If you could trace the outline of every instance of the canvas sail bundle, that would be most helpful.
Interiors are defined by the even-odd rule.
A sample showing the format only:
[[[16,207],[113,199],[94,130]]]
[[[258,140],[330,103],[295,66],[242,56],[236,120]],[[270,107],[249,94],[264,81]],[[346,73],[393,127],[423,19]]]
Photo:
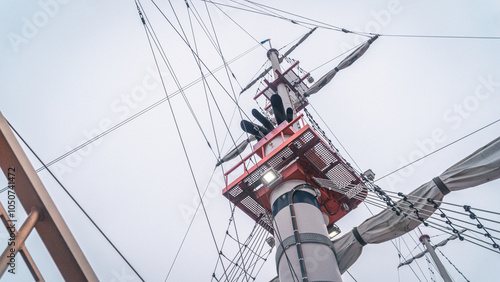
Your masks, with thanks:
[[[407,196],[408,201],[399,200],[396,205],[405,213],[398,216],[393,210],[389,208],[366,220],[343,237],[333,241],[333,245],[337,256],[340,272],[344,272],[354,263],[361,254],[363,245],[382,243],[398,237],[416,228],[422,222],[412,213],[414,209],[410,207],[410,203],[414,205],[414,208],[420,211],[419,216],[425,220],[436,210],[433,203],[429,203],[427,199],[429,198],[440,204],[443,198],[447,193],[477,186],[491,181],[500,177],[500,137],[499,137],[449,168],[438,177],[416,189]]]

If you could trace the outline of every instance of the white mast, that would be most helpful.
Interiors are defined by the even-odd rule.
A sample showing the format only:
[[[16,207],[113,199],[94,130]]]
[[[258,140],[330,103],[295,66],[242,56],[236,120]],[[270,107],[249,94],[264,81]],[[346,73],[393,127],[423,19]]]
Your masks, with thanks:
[[[419,239],[422,244],[426,247],[438,269],[439,272],[441,276],[445,282],[452,282],[452,281],[450,277],[444,266],[441,262],[430,242],[429,243],[430,238],[428,235],[424,234]]]
[[[276,257],[276,266],[280,281],[293,281],[297,278],[301,281],[328,281],[341,282],[342,280],[338,265],[328,233],[325,221],[317,199],[318,191],[303,180],[288,180],[280,183],[271,191],[270,204],[273,208],[274,237],[278,247]],[[294,118],[296,113],[284,82],[279,82],[276,87],[277,93],[281,98],[286,112],[288,108],[292,108]],[[267,54],[272,66],[275,79],[280,80],[281,72],[277,49],[270,49]],[[265,150],[271,151],[272,147]]]
[[[285,111],[285,114],[288,108],[292,108],[295,118],[295,108],[294,108],[285,85],[283,82],[279,82],[277,86],[277,94],[281,97]],[[278,72],[281,73],[281,69],[278,57],[279,54],[277,50],[273,48],[268,51],[267,54],[268,57],[271,62],[274,75],[274,78],[278,80],[279,76]]]

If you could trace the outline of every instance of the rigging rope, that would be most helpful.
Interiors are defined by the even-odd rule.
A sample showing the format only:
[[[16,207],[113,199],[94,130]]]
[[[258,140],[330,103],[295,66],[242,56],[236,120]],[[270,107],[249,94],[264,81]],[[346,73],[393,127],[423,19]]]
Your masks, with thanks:
[[[172,115],[178,137],[180,142],[182,146],[183,152],[187,162],[191,176],[197,192],[210,232],[216,249],[218,253],[221,253],[217,243],[209,217],[199,188],[187,150],[178,124],[176,116],[171,103],[170,99],[167,99],[170,111]],[[143,19],[143,23],[146,33],[151,50],[155,63],[158,72],[160,76],[161,83],[165,94],[168,98],[168,94],[160,69],[149,35],[146,25]],[[144,12],[141,5],[139,0],[136,1],[137,8],[141,7],[142,8],[138,11],[142,10]],[[224,271],[226,271],[223,263],[221,262]]]
[[[167,281],[174,266],[186,239],[189,232],[196,217],[196,215],[198,211],[201,204],[201,200],[200,202],[197,206],[189,224],[179,246],[172,262],[169,268],[168,272],[164,281]],[[207,184],[203,193],[202,200],[204,199],[210,183],[215,173],[216,169],[215,167],[208,181],[207,180]]]
[[[375,35],[389,37],[412,38],[421,38],[444,39],[468,39],[491,40],[499,40],[500,36],[476,36],[454,35],[427,35],[405,34],[384,34],[364,32],[360,31],[348,30],[344,28],[306,17],[269,6],[251,1],[247,0],[243,0],[246,2],[251,3],[257,6],[265,7],[271,9],[293,16],[303,19],[308,21],[303,21],[282,16],[276,13],[272,14],[263,12],[254,8],[254,10],[246,9],[237,6],[225,4],[208,0],[202,0],[211,3],[216,6],[224,6],[232,8],[276,18],[297,24],[299,23],[311,25],[321,28],[328,29],[345,33],[350,33],[358,35],[371,37]],[[243,6],[244,5],[233,0],[231,2],[239,4]]]
[[[451,261],[448,257],[444,255],[444,254],[440,249],[436,248],[440,253],[454,268],[467,282],[470,282],[470,280],[465,277],[465,276]]]
[[[425,158],[454,144],[478,132],[500,121],[500,119],[498,119],[494,121],[470,133],[454,141],[423,156],[389,173],[381,177],[374,181],[376,182],[403,169]]]
[[[95,222],[68,190],[45,164],[41,159],[16,130],[7,120],[8,124],[19,138],[26,146],[42,165],[49,173],[64,191],[83,213],[87,218],[101,234],[113,248],[134,272],[140,279],[142,281],[146,281],[142,277],[137,271],[125,257],[118,249],[109,238]]]

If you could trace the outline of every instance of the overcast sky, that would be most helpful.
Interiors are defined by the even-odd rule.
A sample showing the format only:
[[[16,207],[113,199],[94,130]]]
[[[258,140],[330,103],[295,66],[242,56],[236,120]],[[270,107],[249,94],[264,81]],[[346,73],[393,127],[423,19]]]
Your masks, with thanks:
[[[177,82],[184,87],[200,77],[200,71],[190,51],[172,27],[148,0],[141,1],[171,65],[175,76],[161,63],[165,88],[162,84],[134,1],[58,0],[22,1],[0,0],[0,110],[44,162],[49,162],[161,100],[179,89]],[[319,115],[310,109],[334,143],[340,147],[319,117],[324,120],[348,151],[354,160],[341,148],[342,155],[363,170],[370,168],[381,177],[421,156],[444,146],[499,119],[500,93],[500,40],[424,38],[381,36],[354,65],[340,72],[331,83],[309,99]],[[169,103],[165,102],[50,167],[86,211],[146,281],[164,281],[199,200],[195,184],[178,136]],[[209,3],[208,10],[225,59],[229,60],[253,48],[250,52],[229,65],[236,79],[229,80],[224,68],[215,73],[217,80],[208,77],[208,88],[199,82],[170,100],[199,189],[207,187],[206,210],[219,246],[223,240],[230,215],[229,201],[220,194],[225,185],[222,173],[218,168],[210,182],[219,153],[223,154],[232,148],[221,113],[235,139],[241,137],[240,118],[230,97],[248,83],[266,62],[266,45],[257,48],[257,42],[270,38],[273,47],[281,48],[307,32],[308,28],[291,22],[227,7],[217,8]],[[500,5],[498,1],[421,1],[374,0],[368,1],[265,1],[269,5],[315,20],[354,31],[401,35],[500,36]],[[103,281],[137,281],[136,276],[45,170],[39,175],[98,277]],[[499,122],[399,172],[376,182],[385,190],[408,193],[499,135]],[[216,263],[217,253],[205,216],[199,212],[167,281],[210,281]],[[339,63],[340,59],[318,67],[367,38],[320,28],[290,56],[317,79]],[[349,271],[358,281],[419,281],[408,266],[397,270],[399,260],[396,248],[388,243],[366,246],[361,257]],[[470,281],[497,281],[500,256],[466,242],[453,241],[441,249]],[[498,211],[499,182],[447,195],[444,201]],[[47,282],[63,280],[35,233],[26,243]],[[191,13],[197,50],[205,65],[213,71],[222,64],[222,60]],[[182,0],[173,2],[176,16],[167,1],[158,1],[158,5],[179,32],[183,29],[195,48],[186,6]],[[371,215],[368,209],[362,205],[337,223],[345,233]],[[240,106],[247,115],[258,106],[253,100],[258,85],[239,96]],[[417,234],[413,232],[403,240],[394,240],[405,257],[417,246]],[[235,219],[240,237],[247,236],[254,223],[238,210]],[[267,281],[276,276],[273,251],[256,281]],[[18,256],[18,275],[4,274],[4,281],[25,281],[30,274]],[[414,269],[422,281],[431,281],[427,263],[423,257]],[[204,2],[193,1],[191,9],[196,9],[213,33]],[[436,243],[448,236],[432,229],[421,228]],[[465,281],[448,262],[442,259],[455,281]],[[205,92],[210,87],[218,105],[211,100],[209,113]],[[223,252],[233,255],[236,249],[228,243]],[[0,243],[3,247],[9,234],[1,231]],[[36,169],[42,165],[28,154]],[[197,119],[191,114],[185,99],[189,101]],[[7,181],[2,176],[0,186],[5,188]],[[225,5],[236,5],[232,1],[222,0]],[[3,206],[7,197],[4,192],[1,196]],[[343,281],[354,281],[346,274]],[[369,205],[373,213],[380,211]],[[204,134],[214,151],[209,148]]]

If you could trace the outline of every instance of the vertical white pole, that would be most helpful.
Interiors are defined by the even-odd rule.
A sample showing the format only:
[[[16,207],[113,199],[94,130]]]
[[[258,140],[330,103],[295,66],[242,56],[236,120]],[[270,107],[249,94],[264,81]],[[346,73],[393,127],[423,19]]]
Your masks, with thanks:
[[[338,282],[342,281],[335,255],[331,247],[331,242],[328,236],[325,222],[317,200],[314,189],[301,180],[288,180],[275,187],[271,193],[270,202],[273,209],[275,240],[277,246],[276,261],[277,269],[280,281],[331,281]],[[291,208],[291,199],[293,193],[293,208]]]
[[[279,184],[272,190],[270,200],[273,213],[274,236],[277,247],[276,264],[280,281],[318,281],[341,282],[341,276],[336,258],[332,248],[332,244],[329,238],[324,218],[317,200],[315,189],[302,180],[288,180]],[[292,108],[295,118],[295,111],[284,83],[278,83],[277,91],[281,98],[285,109]],[[281,73],[277,49],[270,49],[267,56],[271,62],[275,78],[278,78],[277,70]],[[270,150],[274,148],[265,148]]]
[[[430,237],[427,235],[422,235],[419,239],[427,249],[431,256],[438,269],[441,276],[445,282],[452,282],[451,278],[446,270],[444,266],[441,262],[430,242],[429,243]]]
[[[295,109],[293,106],[291,101],[287,90],[285,85],[283,83],[279,83],[277,86],[277,90],[278,94],[281,98],[285,109],[285,114],[287,109],[288,108],[292,108],[295,118]],[[281,68],[279,62],[278,56],[279,54],[277,50],[275,49],[270,49],[267,54],[268,57],[271,62],[274,75],[275,79],[279,77],[278,76],[276,72],[276,70],[280,72],[281,74]]]

